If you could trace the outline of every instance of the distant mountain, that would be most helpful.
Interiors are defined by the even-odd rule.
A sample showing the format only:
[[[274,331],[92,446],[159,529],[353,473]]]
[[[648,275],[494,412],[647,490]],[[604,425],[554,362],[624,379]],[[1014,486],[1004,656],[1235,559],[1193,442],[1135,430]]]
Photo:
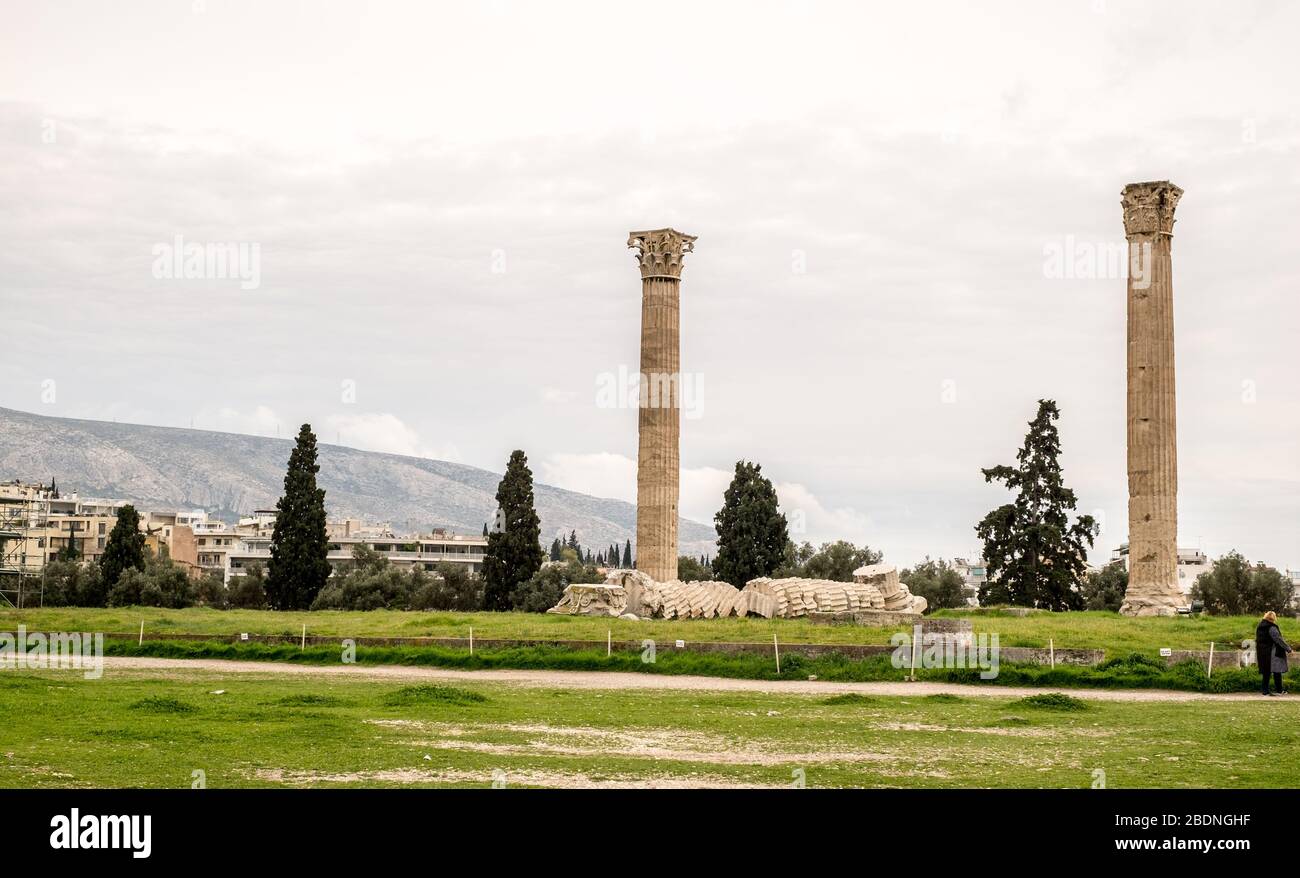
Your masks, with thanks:
[[[61,490],[78,491],[81,495],[129,499],[144,509],[202,509],[227,521],[256,509],[273,508],[280,495],[292,440],[197,430],[50,417],[0,408],[0,480],[56,481]],[[318,484],[325,489],[328,515],[391,523],[396,531],[426,531],[436,526],[476,535],[493,516],[499,474],[461,464],[320,444]],[[635,539],[635,505],[623,501],[599,498],[535,483],[536,503],[547,545],[558,531],[576,530],[582,544],[596,552],[611,543]],[[679,526],[682,554],[715,553],[713,527],[682,519]]]

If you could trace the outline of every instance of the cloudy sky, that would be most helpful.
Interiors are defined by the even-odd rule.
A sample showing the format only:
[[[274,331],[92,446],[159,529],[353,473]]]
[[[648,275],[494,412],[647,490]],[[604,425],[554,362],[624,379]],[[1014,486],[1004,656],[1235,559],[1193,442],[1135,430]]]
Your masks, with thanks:
[[[0,2],[0,405],[44,414],[281,435],[310,420],[324,441],[500,468],[513,447],[525,448],[541,480],[601,496],[635,498],[636,410],[597,404],[598,389],[637,367],[640,283],[626,232],[669,225],[700,237],[683,275],[682,364],[699,395],[682,428],[683,514],[709,522],[737,458],[759,460],[806,539],[869,542],[894,562],[975,553],[974,522],[1008,495],[983,481],[979,467],[1011,462],[1040,397],[1058,400],[1067,481],[1105,526],[1094,561],[1126,538],[1124,279],[1086,255],[1124,241],[1118,195],[1125,182],[1169,178],[1184,188],[1174,246],[1180,477],[1180,543],[1300,568],[1300,359],[1297,355],[1300,106],[1300,7],[1287,3],[1063,2],[892,4],[774,2],[606,3],[9,2]],[[165,278],[156,263],[180,241],[246,244],[245,277]],[[1066,278],[1050,266],[1057,252],[1083,267]]]

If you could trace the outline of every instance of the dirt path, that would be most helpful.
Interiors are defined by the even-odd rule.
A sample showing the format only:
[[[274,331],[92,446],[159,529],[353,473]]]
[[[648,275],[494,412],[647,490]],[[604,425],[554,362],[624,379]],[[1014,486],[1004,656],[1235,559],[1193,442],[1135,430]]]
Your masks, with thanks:
[[[1050,690],[1030,687],[986,686],[929,682],[838,682],[801,680],[775,681],[613,672],[524,670],[490,670],[468,671],[424,667],[340,665],[322,666],[249,661],[128,657],[104,657],[106,676],[118,671],[171,673],[198,671],[227,673],[272,674],[325,677],[339,675],[392,681],[439,680],[501,683],[546,688],[621,690],[632,689],[690,691],[755,692],[774,694],[830,694],[853,693],[888,696],[920,696],[947,693],[963,696],[1017,698]],[[1156,702],[1264,700],[1253,693],[1213,694],[1160,690],[1111,690],[1059,689],[1080,698],[1099,701]],[[1288,702],[1286,697],[1274,701]]]

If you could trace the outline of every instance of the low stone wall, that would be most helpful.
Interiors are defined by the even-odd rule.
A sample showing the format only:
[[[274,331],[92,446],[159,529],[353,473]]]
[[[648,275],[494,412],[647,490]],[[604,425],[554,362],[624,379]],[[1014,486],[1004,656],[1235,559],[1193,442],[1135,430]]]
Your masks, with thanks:
[[[905,626],[910,627],[923,621],[925,617],[918,613],[881,610],[860,610],[844,612],[812,612],[805,617],[814,624],[833,625],[856,625],[874,627],[892,627]]]
[[[1213,660],[1214,669],[1242,667],[1257,671],[1258,667],[1253,653],[1231,648],[1219,649],[1216,644]],[[1168,666],[1190,659],[1196,660],[1202,667],[1209,665],[1210,655],[1208,650],[1172,650],[1172,654],[1164,659]],[[1300,652],[1294,652],[1288,655],[1289,668],[1300,667]]]
[[[341,647],[345,638],[360,646],[470,648],[470,638],[438,637],[382,637],[364,636],[348,638],[307,634],[305,645]],[[837,653],[853,660],[892,654],[897,647],[886,644],[831,644],[779,643],[781,655],[799,655],[810,659]],[[225,635],[146,632],[144,639],[151,641],[204,641],[226,643],[259,643],[275,645],[300,645],[305,641],[298,635],[249,634],[246,641],[238,634]],[[475,649],[500,649],[542,646],[573,650],[596,650],[606,647],[606,641],[543,639],[476,638],[472,641]],[[769,643],[688,641],[680,649],[696,653],[773,655],[773,645]],[[1051,659],[1046,648],[1000,647],[1000,662],[1047,665]],[[1098,649],[1055,649],[1056,664],[1095,665],[1103,660],[1105,651]],[[610,644],[615,651],[640,652],[645,648],[643,640],[619,641]],[[107,640],[136,642],[139,632],[105,633]],[[654,640],[656,650],[678,649],[675,638],[646,638]]]

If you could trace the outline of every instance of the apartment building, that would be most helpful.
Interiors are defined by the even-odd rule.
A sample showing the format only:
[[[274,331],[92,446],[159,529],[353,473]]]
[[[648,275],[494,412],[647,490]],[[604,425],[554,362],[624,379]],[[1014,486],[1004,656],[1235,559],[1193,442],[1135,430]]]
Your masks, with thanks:
[[[0,571],[37,572],[63,549],[72,546],[83,559],[99,561],[119,511],[129,501],[62,495],[52,482],[50,486],[16,482],[0,483]],[[216,571],[227,583],[232,576],[242,575],[251,564],[267,565],[277,511],[263,509],[241,517],[235,525],[209,517],[205,510],[141,510],[141,528],[151,551],[158,553],[166,549],[171,559],[190,568],[195,576]],[[418,566],[429,572],[443,561],[464,566],[471,573],[480,573],[488,539],[477,535],[460,535],[441,528],[420,535],[398,535],[388,523],[369,524],[354,518],[327,522],[328,557],[332,565],[350,561],[357,546],[364,546],[382,555],[399,568]]]
[[[14,572],[35,573],[62,551],[72,551],[86,560],[98,560],[102,554],[119,509],[128,503],[124,500],[80,497],[77,493],[62,494],[53,482],[48,486],[14,480],[0,484],[0,569]]]
[[[333,566],[352,561],[355,547],[364,546],[384,556],[388,562],[402,570],[417,566],[432,572],[438,563],[445,561],[464,566],[468,572],[480,574],[488,540],[480,536],[469,536],[436,530],[429,535],[397,536],[390,531],[381,535],[330,536],[327,558]],[[245,573],[250,564],[260,564],[264,570],[270,559],[270,536],[239,536],[236,546],[224,555],[224,559],[228,566],[225,571],[226,581]]]

